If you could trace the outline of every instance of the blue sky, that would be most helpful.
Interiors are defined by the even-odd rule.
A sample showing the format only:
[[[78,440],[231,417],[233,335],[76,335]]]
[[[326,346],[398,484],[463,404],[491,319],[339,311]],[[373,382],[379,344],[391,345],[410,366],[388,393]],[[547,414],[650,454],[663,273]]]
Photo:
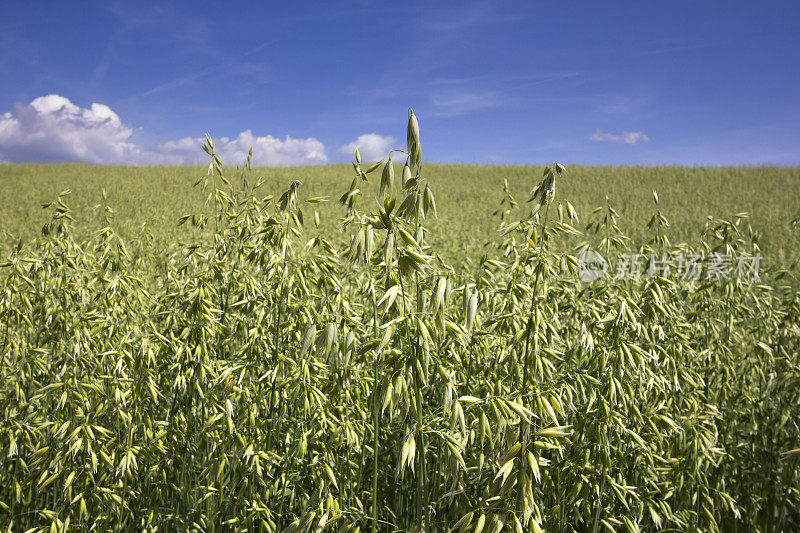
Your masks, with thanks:
[[[138,2],[6,2],[0,31],[0,160],[84,160],[101,163],[186,163],[202,157],[196,141],[207,132],[220,138],[224,156],[239,158],[248,143],[256,144],[260,164],[335,163],[351,158],[345,154],[356,142],[375,158],[386,148],[403,146],[407,108],[412,105],[420,119],[424,158],[431,161],[490,163],[540,163],[554,160],[587,164],[800,164],[800,2],[777,2],[350,2],[154,3]]]

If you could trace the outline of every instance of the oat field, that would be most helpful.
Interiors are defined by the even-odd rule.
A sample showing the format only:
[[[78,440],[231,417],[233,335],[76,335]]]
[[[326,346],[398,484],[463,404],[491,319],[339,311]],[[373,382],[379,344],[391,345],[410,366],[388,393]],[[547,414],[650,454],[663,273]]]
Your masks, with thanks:
[[[352,166],[251,169],[248,162],[221,162],[212,139],[206,140],[209,168],[144,168],[35,165],[0,165],[0,529],[7,531],[163,530],[250,531],[788,531],[800,529],[800,295],[797,278],[800,171],[795,167],[720,168],[424,165],[418,124],[412,112],[404,152],[393,152],[394,164],[365,162],[356,154]],[[595,280],[585,277],[587,250],[613,267]],[[642,258],[641,270],[625,268],[633,257]]]
[[[765,259],[784,265],[800,257],[798,235],[789,222],[800,213],[800,167],[588,167],[569,165],[569,178],[560,183],[559,195],[573,203],[582,221],[596,208],[606,205],[606,197],[620,215],[618,225],[632,240],[633,249],[646,243],[651,233],[646,226],[652,214],[652,191],[657,189],[662,210],[672,225],[665,232],[673,244],[686,243],[698,245],[708,217],[727,218],[742,212],[751,215],[747,222],[758,232]],[[40,207],[65,190],[71,190],[68,202],[75,220],[70,231],[78,238],[87,239],[102,226],[104,218],[98,207],[103,203],[103,189],[114,212],[114,229],[127,240],[137,240],[145,229],[158,249],[211,237],[211,231],[199,231],[176,225],[180,216],[204,212],[205,193],[191,186],[208,169],[197,167],[123,167],[68,164],[52,165],[0,165],[0,250],[7,251],[16,244],[15,238],[32,239],[41,236],[41,228],[50,216]],[[426,164],[425,173],[437,194],[438,217],[425,223],[432,231],[429,241],[453,264],[475,262],[487,250],[485,244],[496,241],[504,179],[515,197],[524,200],[544,168],[540,166]],[[254,168],[248,177],[252,186],[262,179],[259,195],[279,194],[294,180],[300,181],[305,196],[329,196],[333,201],[314,206],[320,215],[323,230],[328,237],[342,243],[338,222],[342,212],[336,201],[353,178],[353,168],[350,164],[287,168]],[[403,160],[394,163],[396,175],[401,173]],[[229,162],[234,166],[242,161]]]

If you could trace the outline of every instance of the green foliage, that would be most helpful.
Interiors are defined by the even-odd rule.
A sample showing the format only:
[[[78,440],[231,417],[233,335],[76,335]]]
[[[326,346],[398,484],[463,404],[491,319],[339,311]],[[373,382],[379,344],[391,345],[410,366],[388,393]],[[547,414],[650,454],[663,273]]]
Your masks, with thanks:
[[[647,188],[645,207],[614,206],[615,186],[608,185],[609,200],[582,223],[577,219],[591,188],[603,188],[602,179],[586,180],[589,171],[631,183],[632,176],[705,173],[709,180],[757,171],[779,182],[793,169],[566,169],[561,165],[493,169],[507,177],[493,235],[467,215],[471,206],[486,210],[488,193],[470,192],[485,168],[423,165],[417,119],[411,112],[399,181],[390,167],[364,164],[358,153],[349,179],[336,179],[342,168],[276,170],[267,180],[255,180],[249,167],[226,169],[208,138],[205,149],[212,161],[191,195],[182,193],[191,170],[116,169],[142,182],[142,208],[170,219],[174,209],[187,209],[178,230],[131,231],[132,212],[121,217],[108,206],[134,182],[124,181],[92,211],[70,204],[74,194],[62,194],[44,208],[46,234],[27,243],[10,239],[0,272],[0,528],[11,531],[144,529],[149,530],[383,531],[792,530],[800,527],[800,429],[800,294],[785,283],[796,278],[796,268],[764,271],[760,284],[734,278],[706,282],[654,275],[584,284],[575,274],[575,251],[596,244],[608,258],[627,250],[672,255],[692,252],[757,253],[764,244],[743,215],[704,221],[699,244],[678,246],[667,183]],[[447,260],[463,245],[477,254],[469,267]],[[108,177],[112,170],[70,166],[62,171]],[[626,215],[642,224],[631,241],[620,224]],[[156,172],[174,172],[177,181],[143,184]],[[178,232],[195,232],[185,245],[162,245]],[[3,172],[34,175],[44,167],[10,167]],[[265,192],[278,178],[289,186],[275,197]],[[528,203],[516,204],[524,180]]]
[[[618,226],[633,240],[634,247],[644,244],[653,234],[645,227],[652,215],[652,190],[658,190],[662,212],[673,222],[667,233],[671,242],[696,245],[708,216],[727,218],[736,213],[750,212],[751,224],[763,234],[760,242],[766,261],[781,265],[800,258],[797,235],[788,222],[800,214],[800,169],[796,167],[597,167],[569,166],[570,179],[560,183],[560,193],[585,217],[607,197],[619,214]],[[206,195],[191,186],[206,169],[198,167],[118,167],[79,165],[0,165],[0,252],[7,252],[16,245],[16,238],[32,239],[39,236],[47,217],[40,207],[65,189],[73,189],[68,201],[76,220],[72,228],[77,238],[88,239],[102,220],[100,190],[105,189],[115,213],[115,228],[125,240],[139,239],[142,231],[148,232],[155,247],[168,248],[179,242],[197,242],[202,237],[210,241],[213,228],[191,232],[185,226],[177,227],[175,221],[187,213],[198,214]],[[541,166],[425,164],[425,173],[432,181],[437,203],[438,218],[428,222],[430,242],[442,256],[455,265],[470,260],[474,267],[486,248],[485,243],[495,241],[498,217],[507,206],[498,211],[504,179],[512,196],[525,201],[532,188],[531,177],[541,175]],[[302,181],[305,195],[327,197],[333,201],[316,206],[324,233],[339,245],[343,242],[335,224],[341,212],[336,203],[353,177],[350,164],[291,168],[254,168],[249,178],[252,185],[263,179],[262,191],[275,195],[294,179]],[[370,200],[377,194],[382,166],[368,174],[375,183],[369,190],[359,185],[359,194]],[[395,159],[395,176],[402,177],[403,159]],[[3,231],[13,236],[4,240]],[[365,172],[371,163],[363,163]]]

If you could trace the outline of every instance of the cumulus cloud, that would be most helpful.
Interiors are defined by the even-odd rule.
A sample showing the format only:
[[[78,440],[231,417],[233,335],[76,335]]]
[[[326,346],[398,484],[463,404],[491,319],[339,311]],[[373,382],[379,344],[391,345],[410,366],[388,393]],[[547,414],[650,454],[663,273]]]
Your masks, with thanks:
[[[322,142],[314,138],[299,139],[287,137],[283,140],[270,136],[255,136],[249,129],[238,135],[236,139],[221,138],[218,144],[218,148],[229,161],[243,161],[250,147],[254,148],[253,164],[258,165],[284,165],[325,163],[327,159]]]
[[[217,152],[226,164],[232,165],[244,162],[250,148],[253,148],[252,164],[256,166],[272,166],[318,164],[327,163],[324,144],[315,138],[297,139],[288,136],[282,140],[271,135],[261,136],[254,135],[251,130],[246,130],[233,139],[225,137],[215,139]],[[203,138],[184,137],[180,139],[168,141],[160,144],[147,154],[149,160],[163,163],[171,161],[187,164],[206,161],[207,157],[201,150]]]
[[[37,98],[27,105],[16,104],[12,111],[0,116],[0,161],[77,161],[94,163],[135,164],[187,164],[203,162],[206,158],[201,149],[203,139],[188,137],[164,142],[154,147],[143,147],[132,141],[133,129],[122,122],[117,114],[103,104],[93,103],[90,108],[81,108],[63,96],[52,94]],[[227,164],[241,163],[252,145],[254,150],[253,165],[289,165],[318,164],[328,162],[323,143],[314,138],[301,139],[289,137],[282,139],[269,135],[261,136],[254,135],[251,130],[245,130],[233,139],[224,137],[217,140],[218,152]]]
[[[620,134],[616,134],[597,130],[591,135],[591,140],[602,142],[611,142],[635,145],[634,144],[649,142],[650,140],[646,134],[642,132],[636,132],[624,131]]]
[[[357,147],[362,155],[363,161],[375,161],[380,160],[386,157],[395,142],[395,138],[372,133],[360,135],[356,140],[342,146],[339,150],[342,154],[353,158]]]
[[[53,94],[34,99],[29,105],[16,104],[12,112],[5,113],[0,119],[0,159],[12,161],[85,161],[101,163],[130,162],[139,152],[138,147],[129,141],[133,131],[122,123],[117,115],[105,105],[94,103],[88,109],[78,107],[62,96]]]

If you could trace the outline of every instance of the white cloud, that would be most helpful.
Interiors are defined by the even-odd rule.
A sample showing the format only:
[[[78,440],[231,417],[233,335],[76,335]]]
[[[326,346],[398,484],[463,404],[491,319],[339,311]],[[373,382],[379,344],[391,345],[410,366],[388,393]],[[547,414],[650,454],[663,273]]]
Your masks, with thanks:
[[[240,162],[244,160],[250,147],[254,147],[253,165],[280,165],[313,164],[325,163],[327,159],[322,142],[314,138],[298,139],[287,137],[283,140],[270,136],[255,136],[249,129],[238,135],[233,141],[223,137],[218,141],[218,149],[229,162]]]
[[[233,139],[223,137],[215,139],[217,152],[225,164],[230,165],[240,164],[244,161],[250,148],[253,148],[252,165],[257,166],[272,166],[322,164],[327,162],[324,144],[316,138],[298,139],[287,136],[284,140],[269,135],[263,136],[255,136],[251,130],[246,130]],[[205,138],[184,137],[180,139],[168,141],[160,144],[149,152],[149,159],[158,163],[167,163],[173,161],[183,164],[205,162],[209,158],[200,150]]]
[[[354,141],[342,146],[339,150],[342,154],[353,158],[357,147],[362,155],[363,161],[377,161],[386,157],[395,142],[395,138],[372,133],[361,135]]]
[[[0,161],[78,161],[94,163],[139,164],[184,164],[204,162],[207,158],[200,148],[204,139],[188,137],[164,142],[152,148],[140,146],[131,140],[133,129],[122,123],[118,115],[105,105],[93,103],[90,108],[81,108],[62,96],[53,94],[37,98],[28,105],[16,104],[13,110],[0,116]],[[284,140],[268,135],[256,137],[251,130],[245,130],[234,139],[224,137],[217,140],[218,151],[225,162],[231,165],[243,162],[250,147],[254,148],[253,165],[290,165],[327,163],[324,144],[315,138],[298,139],[287,136]]]
[[[130,162],[140,150],[129,140],[134,130],[122,124],[118,116],[105,105],[95,103],[88,109],[78,107],[62,96],[53,94],[37,98],[28,105],[15,104],[13,111],[4,114],[0,120],[0,159],[18,161],[86,161],[99,163]]]
[[[602,142],[611,142],[635,145],[634,144],[649,142],[650,140],[646,134],[642,132],[636,132],[624,131],[620,134],[615,134],[598,130],[591,135],[591,140]]]

